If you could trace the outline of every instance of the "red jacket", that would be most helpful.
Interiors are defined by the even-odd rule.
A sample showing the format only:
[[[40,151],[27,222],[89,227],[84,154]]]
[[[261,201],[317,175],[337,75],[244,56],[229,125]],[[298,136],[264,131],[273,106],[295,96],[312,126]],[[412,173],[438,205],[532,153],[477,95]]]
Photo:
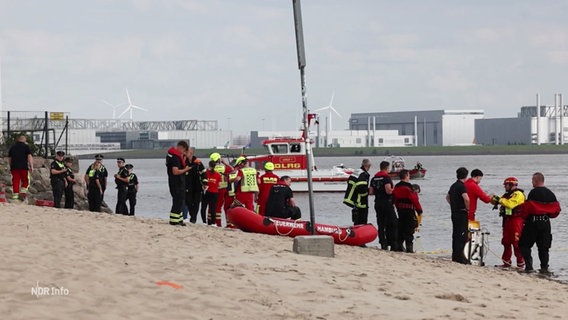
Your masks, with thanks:
[[[555,218],[559,215],[561,210],[560,205],[558,201],[546,203],[544,202],[540,202],[532,200],[526,200],[523,204],[519,206],[518,213],[522,218],[526,219],[530,215],[547,215],[551,218]]]
[[[217,172],[213,170],[209,169],[208,169],[205,174],[207,179],[207,192],[214,193],[218,193],[219,191],[219,184],[222,180],[222,176]]]
[[[465,183],[466,190],[470,201],[470,204],[468,214],[468,219],[471,221],[475,220],[475,214],[477,207],[477,198],[486,203],[489,203],[491,199],[479,186],[472,178],[468,178]]]
[[[423,211],[417,194],[412,190],[412,185],[407,182],[402,181],[397,183],[393,190],[393,196],[394,204],[397,209],[414,209],[418,214],[422,214]]]

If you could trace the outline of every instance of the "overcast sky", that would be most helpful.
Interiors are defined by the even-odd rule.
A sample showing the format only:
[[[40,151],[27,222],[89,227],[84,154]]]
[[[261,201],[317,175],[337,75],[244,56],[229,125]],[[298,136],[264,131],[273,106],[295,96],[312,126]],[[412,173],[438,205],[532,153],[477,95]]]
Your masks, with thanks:
[[[229,127],[238,133],[255,129],[294,130],[300,126],[301,98],[296,56],[292,0],[49,0],[0,0],[0,48],[4,110],[44,110],[69,112],[72,118],[112,118],[112,109],[101,101],[126,104],[125,87],[129,90],[134,103],[150,110],[134,112],[134,120],[165,120],[188,119],[218,120],[221,128]],[[453,1],[303,0],[302,5],[307,63],[306,72],[308,103],[312,110],[326,105],[335,91],[334,106],[344,117],[333,119],[333,129],[346,129],[350,113],[382,111],[442,109],[484,109],[487,117],[515,117],[521,106],[534,104],[536,92],[542,93],[542,103],[553,104],[554,93],[568,93],[568,1]]]

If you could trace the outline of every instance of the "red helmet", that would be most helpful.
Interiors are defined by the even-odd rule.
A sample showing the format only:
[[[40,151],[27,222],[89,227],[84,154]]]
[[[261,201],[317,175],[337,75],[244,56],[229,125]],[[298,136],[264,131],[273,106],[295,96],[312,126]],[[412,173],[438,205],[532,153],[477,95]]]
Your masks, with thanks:
[[[503,184],[505,185],[510,184],[516,186],[518,186],[518,179],[515,177],[509,177],[505,179]]]

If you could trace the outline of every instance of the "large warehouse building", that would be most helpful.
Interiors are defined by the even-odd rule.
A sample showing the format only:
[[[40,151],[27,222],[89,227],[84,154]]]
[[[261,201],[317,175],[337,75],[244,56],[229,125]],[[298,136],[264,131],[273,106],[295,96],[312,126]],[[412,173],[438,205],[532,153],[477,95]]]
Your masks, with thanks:
[[[349,130],[397,130],[401,136],[410,135],[415,137],[416,145],[421,146],[442,146],[471,145],[476,143],[475,134],[475,120],[484,118],[484,110],[434,110],[430,111],[412,111],[390,112],[362,113],[352,113],[349,122]]]

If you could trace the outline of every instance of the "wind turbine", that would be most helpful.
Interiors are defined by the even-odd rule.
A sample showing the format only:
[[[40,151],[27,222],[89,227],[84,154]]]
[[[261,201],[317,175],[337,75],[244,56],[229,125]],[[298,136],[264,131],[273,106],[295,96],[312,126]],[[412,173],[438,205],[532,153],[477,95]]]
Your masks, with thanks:
[[[135,105],[133,105],[131,99],[129,95],[128,89],[126,87],[126,93],[128,101],[128,107],[119,115],[119,119],[121,117],[128,112],[130,113],[130,119],[132,122],[133,118],[133,109],[136,109],[144,111],[148,111],[148,110],[139,106]]]
[[[329,115],[328,119],[329,125],[329,131],[332,131],[332,114],[333,112],[339,116],[340,118],[344,118],[338,112],[332,105],[333,104],[334,96],[335,93],[333,91],[329,105],[318,109],[314,110],[316,112],[318,111],[329,110]]]
[[[343,118],[338,112],[332,105],[333,104],[334,96],[335,93],[333,91],[329,105],[318,109],[314,110],[314,112],[326,110],[329,110],[329,115],[326,120],[325,137],[325,148],[329,147],[329,143],[330,139],[329,135],[332,130],[332,113],[335,112],[339,117]]]
[[[116,120],[116,112],[117,108],[118,108],[124,104],[120,104],[114,105],[110,103],[105,100],[102,100],[102,102],[111,107],[113,111],[112,116],[113,121],[115,118]]]

